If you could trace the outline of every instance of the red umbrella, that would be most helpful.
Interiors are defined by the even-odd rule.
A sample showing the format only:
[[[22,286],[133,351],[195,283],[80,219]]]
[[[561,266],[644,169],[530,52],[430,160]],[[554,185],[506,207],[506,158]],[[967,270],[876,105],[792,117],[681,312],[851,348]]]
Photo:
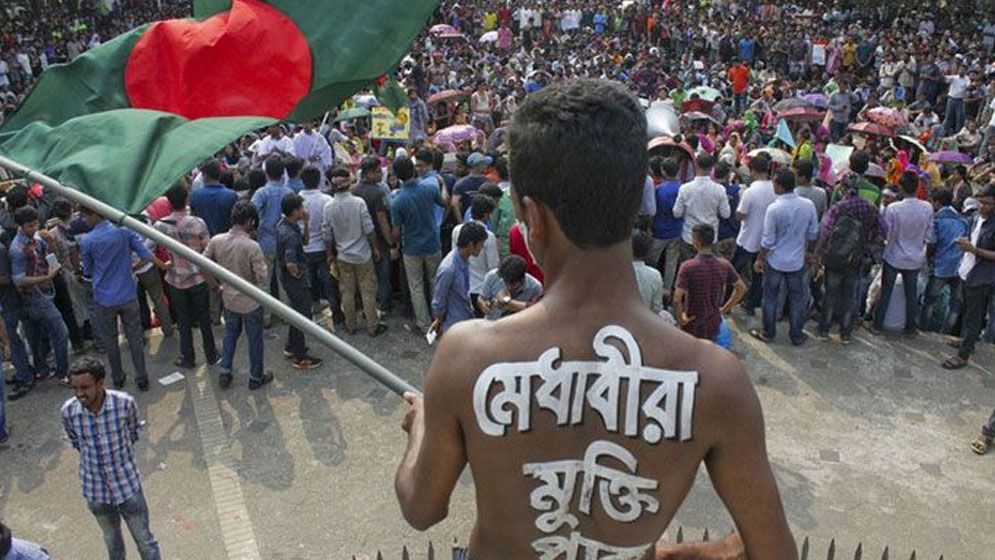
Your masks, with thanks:
[[[849,126],[849,130],[868,135],[873,135],[885,137],[893,137],[895,134],[893,130],[880,124],[869,122],[861,122]]]
[[[650,153],[657,149],[665,147],[672,148],[680,148],[693,162],[694,158],[694,154],[691,149],[687,144],[674,142],[672,138],[665,136],[659,136],[650,141],[647,148]]]
[[[826,111],[813,108],[798,107],[798,108],[789,109],[779,113],[778,117],[791,121],[820,121],[825,117]]]
[[[714,102],[699,98],[700,99],[692,99],[684,102],[681,107],[681,113],[693,112],[710,113],[714,104]]]
[[[909,124],[905,115],[900,111],[886,107],[877,107],[867,111],[867,117],[869,121],[882,125],[891,129],[895,129],[903,127]]]
[[[445,90],[432,95],[426,100],[429,105],[445,102],[454,99],[467,96],[467,92],[460,90]]]

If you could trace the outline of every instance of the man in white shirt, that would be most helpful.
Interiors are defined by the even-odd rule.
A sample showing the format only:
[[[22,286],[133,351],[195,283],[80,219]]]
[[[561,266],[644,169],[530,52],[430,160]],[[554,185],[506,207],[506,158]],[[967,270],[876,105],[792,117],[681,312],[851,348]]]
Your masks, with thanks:
[[[269,128],[269,134],[253,146],[253,165],[259,165],[271,154],[286,156],[294,154],[294,149],[292,141],[289,137],[285,136],[282,128],[278,125],[274,125]]]
[[[770,159],[764,152],[751,159],[749,164],[752,182],[746,190],[742,192],[736,216],[741,223],[741,228],[737,238],[737,249],[733,259],[734,266],[740,275],[750,286],[749,292],[743,302],[744,309],[748,315],[752,316],[762,300],[762,273],[755,272],[754,263],[761,247],[764,219],[768,208],[776,199],[773,184],[769,179]]]
[[[686,260],[694,256],[692,229],[699,224],[709,224],[718,232],[720,219],[726,219],[732,214],[725,188],[709,178],[716,161],[715,156],[707,153],[700,153],[696,160],[696,177],[691,181],[680,186],[673,210],[674,218],[684,218],[677,268]]]
[[[318,190],[323,178],[316,167],[308,166],[299,173],[304,186],[300,192],[304,207],[308,214],[308,231],[312,232],[304,246],[304,255],[307,266],[307,273],[313,300],[313,314],[318,315],[321,310],[321,299],[325,299],[332,311],[333,319],[337,324],[345,320],[340,307],[340,296],[339,289],[329,270],[329,257],[323,237],[318,233],[323,231],[324,210],[333,197]],[[351,184],[351,179],[346,171],[343,181]]]
[[[480,296],[485,278],[488,272],[500,266],[500,257],[495,234],[487,229],[487,238],[484,243],[483,250],[477,255],[469,256],[468,263],[470,280],[469,285],[469,292],[472,306],[478,318],[484,316],[476,302]],[[496,207],[495,201],[486,195],[478,194],[473,197],[470,209],[471,218],[485,227]],[[452,231],[452,251],[458,251],[457,242],[461,230],[464,224],[459,224]]]
[[[314,166],[323,174],[331,167],[332,161],[332,153],[331,148],[326,139],[316,132],[311,123],[306,123],[301,131],[296,134],[292,141],[294,155],[299,158],[305,161],[307,165]]]
[[[964,101],[967,89],[971,84],[971,80],[964,72],[964,68],[955,62],[951,66],[951,74],[944,77],[949,87],[947,95],[947,101],[944,122],[944,136],[951,136],[960,131],[965,122]]]

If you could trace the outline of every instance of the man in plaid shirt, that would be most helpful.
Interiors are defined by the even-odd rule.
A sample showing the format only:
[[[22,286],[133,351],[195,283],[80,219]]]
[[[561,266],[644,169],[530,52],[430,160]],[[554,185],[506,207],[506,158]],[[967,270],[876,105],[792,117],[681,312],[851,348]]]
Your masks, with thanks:
[[[161,560],[161,555],[158,543],[149,528],[149,511],[143,492],[133,446],[138,439],[141,427],[135,401],[128,393],[104,389],[105,366],[98,358],[85,357],[76,362],[70,372],[70,382],[76,396],[66,401],[61,409],[61,418],[68,440],[80,455],[79,474],[83,495],[102,530],[110,560],[124,560],[125,548],[120,526],[121,518],[125,521],[137,546],[142,560]]]

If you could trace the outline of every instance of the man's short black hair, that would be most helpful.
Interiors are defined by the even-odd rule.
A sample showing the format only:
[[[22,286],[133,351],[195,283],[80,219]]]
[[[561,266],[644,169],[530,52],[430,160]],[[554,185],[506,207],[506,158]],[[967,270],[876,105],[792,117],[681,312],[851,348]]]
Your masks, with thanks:
[[[932,192],[929,197],[932,200],[938,202],[942,206],[951,206],[953,202],[953,194],[950,190],[946,189],[937,189]]]
[[[264,170],[268,179],[271,180],[282,180],[285,169],[284,159],[276,155],[271,155],[264,161]]]
[[[221,165],[217,160],[211,159],[204,164],[201,168],[201,171],[206,181],[214,182],[219,181],[222,173]]]
[[[479,223],[470,221],[462,225],[457,241],[457,247],[461,249],[476,243],[481,243],[487,240],[487,231],[485,227]]]
[[[770,156],[765,152],[761,152],[752,158],[749,163],[749,169],[754,172],[769,175],[771,163]]]
[[[316,189],[319,187],[321,180],[321,174],[320,170],[312,166],[307,166],[300,173],[300,178],[304,185],[304,189],[311,190]]]
[[[246,181],[249,187],[249,190],[253,192],[266,185],[268,179],[265,172],[260,169],[251,169],[246,176]]]
[[[284,216],[289,216],[294,213],[297,209],[303,206],[303,198],[296,194],[292,193],[286,195],[281,202],[281,209]]]
[[[676,178],[680,171],[680,161],[675,157],[671,156],[663,159],[661,166],[662,175],[669,178]]]
[[[486,182],[479,188],[478,193],[484,195],[486,195],[494,200],[495,204],[503,197],[504,191],[496,183],[490,182]]]
[[[650,171],[653,175],[658,177],[663,175],[662,167],[663,157],[658,155],[654,155],[649,158],[648,163]]]
[[[473,195],[470,208],[472,220],[481,220],[493,212],[496,207],[496,202],[490,196],[478,192],[477,194]]]
[[[364,175],[373,171],[380,171],[380,162],[378,157],[372,156],[366,156],[361,162],[359,168],[361,174]]]
[[[716,165],[716,160],[715,156],[711,154],[706,152],[702,152],[697,155],[696,162],[696,166],[703,171],[707,171],[712,169]]]
[[[641,105],[622,85],[605,80],[572,80],[555,84],[529,96],[516,112],[509,130],[510,166],[517,196],[530,198],[549,207],[567,238],[580,248],[606,247],[626,240],[632,230],[641,202],[648,161],[646,148],[647,124]]]
[[[692,229],[692,237],[694,241],[697,241],[700,246],[707,248],[713,245],[715,238],[715,230],[712,225],[703,223],[694,226]]]
[[[302,159],[291,156],[285,159],[284,164],[285,170],[289,178],[298,177],[305,162]]]
[[[32,222],[38,221],[39,217],[36,209],[29,205],[18,208],[14,213],[14,221],[19,227]]]
[[[796,183],[796,177],[794,171],[787,169],[779,169],[776,174],[773,181],[776,184],[785,192],[791,192],[795,189]]]
[[[327,177],[330,182],[333,178],[344,177],[350,177],[350,172],[346,167],[342,166],[337,166],[330,168],[327,172]]]
[[[426,165],[430,166],[434,165],[435,158],[432,150],[426,147],[422,147],[415,152],[414,159]]]
[[[405,182],[411,180],[415,175],[415,168],[413,163],[410,158],[401,156],[403,157],[396,157],[393,162],[392,166],[394,173],[400,181]]]
[[[105,377],[106,372],[104,362],[96,357],[90,356],[85,356],[75,361],[70,368],[69,375],[73,376],[89,374],[97,381],[102,381]]]
[[[651,245],[650,237],[644,233],[639,232],[634,234],[633,234],[631,242],[632,246],[633,255],[635,259],[641,261],[645,259],[649,252]]]
[[[234,225],[247,226],[252,222],[258,223],[258,211],[252,203],[248,200],[238,200],[232,208],[231,218]]]
[[[22,185],[15,185],[6,192],[5,198],[8,208],[12,212],[13,212],[20,208],[28,205],[29,201],[27,188]]]
[[[905,170],[902,174],[899,182],[903,193],[907,195],[914,195],[918,189],[919,177],[917,172],[912,170]]]
[[[867,172],[870,162],[870,155],[865,151],[861,150],[857,150],[850,155],[849,162],[849,167],[852,172],[862,176]]]
[[[508,162],[505,156],[501,156],[494,159],[494,168],[497,173],[501,181],[507,181],[509,178]]]
[[[63,220],[67,220],[71,217],[73,210],[73,206],[71,202],[65,198],[59,197],[52,202],[51,213],[53,216]]]
[[[814,166],[812,160],[806,158],[797,160],[794,165],[796,173],[799,178],[803,177],[807,180],[811,180],[813,176]]]
[[[171,206],[172,210],[177,211],[181,211],[186,208],[188,197],[189,196],[185,185],[180,182],[175,183],[165,195]]]
[[[527,268],[525,260],[521,257],[517,255],[508,255],[500,264],[498,270],[498,274],[505,284],[505,285],[519,282],[524,280]]]

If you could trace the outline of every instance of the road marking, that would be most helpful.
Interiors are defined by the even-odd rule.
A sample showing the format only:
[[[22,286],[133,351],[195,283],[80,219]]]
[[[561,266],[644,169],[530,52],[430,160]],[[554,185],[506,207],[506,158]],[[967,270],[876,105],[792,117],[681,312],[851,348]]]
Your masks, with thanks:
[[[210,376],[206,374],[207,366],[198,370],[195,381],[189,384],[197,426],[206,464],[217,516],[228,560],[261,560],[252,525],[245,502],[238,475],[221,418],[218,403],[214,393]]]

